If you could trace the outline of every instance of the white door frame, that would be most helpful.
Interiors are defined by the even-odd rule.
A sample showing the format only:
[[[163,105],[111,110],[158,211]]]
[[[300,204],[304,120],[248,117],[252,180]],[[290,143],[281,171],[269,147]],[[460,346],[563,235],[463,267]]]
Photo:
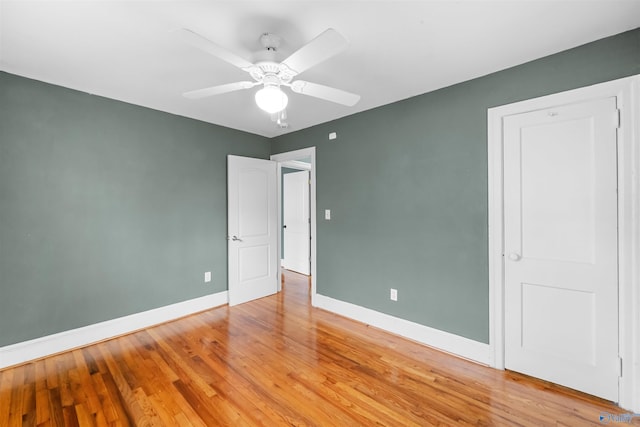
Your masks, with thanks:
[[[618,236],[619,262],[618,266],[619,288],[619,354],[622,360],[621,365],[622,374],[619,383],[619,406],[640,413],[640,212],[640,75],[629,77],[569,91],[488,109],[488,182],[489,210],[488,214],[489,246],[489,286],[491,366],[504,370],[504,287],[503,148],[502,121],[504,117],[545,108],[613,96],[617,97],[620,125],[618,132]]]
[[[277,202],[278,210],[278,222],[279,230],[282,230],[282,169],[283,163],[294,161],[303,158],[310,158],[311,167],[310,168],[310,189],[311,245],[310,251],[311,261],[311,266],[310,270],[311,276],[311,297],[312,305],[316,306],[316,285],[317,281],[316,262],[316,169],[316,162],[315,147],[308,148],[272,155],[270,159],[277,162],[277,173],[278,185],[277,192],[278,198]],[[281,237],[281,233],[278,233],[278,254],[281,254],[282,244]],[[278,277],[280,278],[282,273],[281,268],[281,263],[278,261]],[[278,290],[281,291],[281,281],[279,278],[278,283]]]

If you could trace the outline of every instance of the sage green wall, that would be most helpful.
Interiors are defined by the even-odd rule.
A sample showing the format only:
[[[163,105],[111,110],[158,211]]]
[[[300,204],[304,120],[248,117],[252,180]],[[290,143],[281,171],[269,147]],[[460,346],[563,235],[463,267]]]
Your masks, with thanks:
[[[487,198],[487,108],[640,73],[640,29],[625,33],[480,78],[273,139],[272,154],[312,146],[317,146],[317,287],[318,293],[486,343],[489,336]],[[398,303],[388,300],[391,287],[399,289]],[[324,221],[324,209],[332,209],[332,220]],[[337,140],[328,141],[328,132],[337,132]]]
[[[91,95],[0,72],[0,346],[18,342],[221,291],[227,289],[226,234],[226,154],[268,158],[269,144],[266,138]],[[213,282],[205,285],[202,278],[205,271],[213,271]]]
[[[488,342],[486,110],[490,107],[640,73],[640,33],[639,29],[464,83],[274,139],[269,144],[265,138],[58,87],[0,72],[0,346],[6,345],[201,296],[226,289],[226,154],[260,157],[310,146],[317,146],[317,215],[322,218],[324,209],[332,209],[332,221],[318,220],[318,293],[333,297],[483,342]],[[399,301],[393,304],[388,298],[390,286],[399,289]],[[213,271],[213,284],[203,284],[203,271]],[[336,141],[327,141],[328,132],[338,132]]]

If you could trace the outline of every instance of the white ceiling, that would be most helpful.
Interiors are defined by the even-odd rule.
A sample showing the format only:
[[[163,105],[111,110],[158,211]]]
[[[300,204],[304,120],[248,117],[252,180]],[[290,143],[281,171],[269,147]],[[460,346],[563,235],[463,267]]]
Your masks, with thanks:
[[[106,97],[269,137],[297,130],[481,76],[640,26],[640,1],[631,0],[501,1],[252,1],[59,1],[1,0],[0,5],[0,70]],[[260,49],[259,36],[265,32],[275,33],[283,39],[279,61],[329,27],[341,33],[350,43],[348,50],[301,74],[299,78],[360,94],[361,101],[352,108],[289,92],[289,130],[282,131],[254,104],[253,95],[258,88],[190,101],[180,95],[186,91],[248,79],[247,74],[229,64],[187,45],[171,29],[187,28],[252,61]]]

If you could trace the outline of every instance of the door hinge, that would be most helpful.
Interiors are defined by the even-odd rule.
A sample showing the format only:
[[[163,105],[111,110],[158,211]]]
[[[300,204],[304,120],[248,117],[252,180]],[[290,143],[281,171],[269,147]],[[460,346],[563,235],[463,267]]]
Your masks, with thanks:
[[[621,111],[620,109],[616,109],[614,115],[614,125],[616,129],[619,129],[621,126]]]
[[[623,376],[623,359],[620,357],[618,357],[619,365],[619,377],[622,378]]]

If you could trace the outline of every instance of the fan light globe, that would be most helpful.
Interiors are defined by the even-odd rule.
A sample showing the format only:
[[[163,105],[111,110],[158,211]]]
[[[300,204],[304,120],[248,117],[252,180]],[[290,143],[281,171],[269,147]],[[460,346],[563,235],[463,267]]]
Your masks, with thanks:
[[[276,86],[266,86],[255,93],[255,99],[258,107],[268,113],[272,114],[277,113],[285,109],[288,103],[288,98],[286,94]]]

